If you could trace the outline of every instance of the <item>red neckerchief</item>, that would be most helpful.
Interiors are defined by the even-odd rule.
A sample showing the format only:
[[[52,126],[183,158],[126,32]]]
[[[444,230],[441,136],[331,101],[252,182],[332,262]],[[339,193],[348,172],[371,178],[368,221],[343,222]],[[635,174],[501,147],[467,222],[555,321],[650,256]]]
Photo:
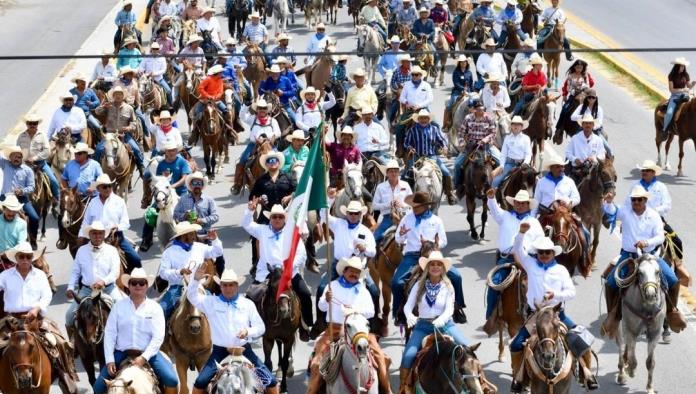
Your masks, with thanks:
[[[315,110],[317,106],[317,105],[316,101],[310,102],[307,101],[305,104],[308,109],[311,110]]]
[[[170,131],[171,131],[172,127],[173,127],[171,123],[167,126],[160,124],[160,127],[162,131],[166,134]]]
[[[410,67],[401,65],[403,66],[400,66],[400,73],[403,75],[408,74],[409,72]]]
[[[267,115],[263,117],[259,116],[257,116],[258,123],[262,126],[264,126],[268,124],[269,122],[269,116]]]

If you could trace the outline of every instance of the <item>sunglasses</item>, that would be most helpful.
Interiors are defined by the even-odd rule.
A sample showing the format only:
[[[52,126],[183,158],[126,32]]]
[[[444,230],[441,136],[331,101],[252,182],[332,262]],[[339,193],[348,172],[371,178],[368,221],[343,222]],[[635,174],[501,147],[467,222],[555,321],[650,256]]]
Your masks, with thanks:
[[[631,198],[631,202],[641,202],[645,200],[644,198]]]
[[[191,182],[191,185],[194,187],[202,187],[204,186],[204,182],[201,180],[195,180]]]
[[[359,216],[360,214],[360,212],[348,212],[347,214],[351,216]]]
[[[552,250],[538,250],[537,253],[539,255],[545,255],[552,254],[555,252]]]
[[[270,158],[266,160],[266,164],[275,164],[279,163],[279,160],[276,158]]]
[[[130,280],[129,282],[129,286],[142,287],[147,285],[147,280]]]
[[[87,152],[75,152],[75,155],[87,155]]]
[[[33,256],[32,254],[27,254],[19,253],[15,255],[16,260],[22,260],[27,259],[25,260],[30,260],[34,257]]]
[[[270,218],[272,219],[276,219],[281,220],[279,219],[283,219],[286,217],[283,215],[271,215]]]
[[[38,122],[26,122],[26,125],[29,126],[36,126],[40,123]]]
[[[595,99],[598,97],[594,96],[587,96],[587,99]]]

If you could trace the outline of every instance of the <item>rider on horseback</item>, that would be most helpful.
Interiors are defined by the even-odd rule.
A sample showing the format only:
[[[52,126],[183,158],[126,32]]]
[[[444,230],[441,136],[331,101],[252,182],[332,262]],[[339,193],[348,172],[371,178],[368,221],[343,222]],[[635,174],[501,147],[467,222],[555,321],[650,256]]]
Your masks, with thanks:
[[[164,90],[167,96],[168,103],[169,107],[173,104],[172,89],[164,77],[167,70],[167,62],[166,58],[162,56],[158,56],[160,53],[160,45],[156,42],[152,42],[150,49],[150,55],[155,57],[146,57],[140,65],[140,73],[150,77]]]
[[[39,225],[40,218],[30,199],[36,188],[36,182],[33,170],[23,162],[23,150],[18,146],[10,146],[5,149],[0,157],[0,168],[4,174],[2,186],[0,193],[5,196],[14,195],[23,206],[23,211],[27,216],[29,224],[29,237],[33,251],[37,248],[36,241]]]
[[[579,122],[582,127],[582,132],[575,134],[571,139],[566,148],[566,159],[570,162],[571,168],[571,175],[577,186],[586,174],[588,168],[600,161],[604,161],[607,155],[602,138],[592,132],[596,120],[587,112]]]
[[[328,134],[325,141],[326,150],[329,154],[331,164],[329,170],[329,179],[331,187],[337,187],[338,183],[342,181],[344,163],[361,163],[361,152],[355,144],[356,134],[350,126],[345,126],[341,131],[339,135],[338,142],[328,142]]]
[[[599,104],[596,89],[585,89],[585,97],[582,103],[578,105],[574,112],[570,115],[570,119],[574,122],[580,122],[583,117],[587,114],[592,116],[594,118],[593,133],[601,138],[608,157],[613,157],[612,151],[606,138],[606,134],[603,127],[604,114],[603,109]]]
[[[404,84],[411,80],[411,63],[414,59],[408,54],[400,54],[398,58],[399,67],[395,70],[390,82],[391,90],[399,95],[403,88]],[[396,116],[399,112],[399,100],[393,100],[393,98],[389,104],[389,120],[390,124],[394,122]],[[397,124],[397,129],[404,126]],[[400,142],[397,138],[397,147]]]
[[[133,107],[136,116],[141,124],[144,135],[145,136],[149,137],[150,133],[148,125],[149,125],[149,121],[142,111],[141,106],[142,103],[140,93],[138,81],[134,78],[138,68],[137,66],[133,68],[129,66],[124,66],[119,72],[119,79],[114,82],[113,87],[109,93],[113,92],[115,88],[120,87],[123,89],[124,97],[125,102]]]
[[[374,211],[379,211],[382,219],[380,223],[374,232],[375,241],[378,246],[381,242],[385,232],[391,227],[396,225],[393,220],[392,210],[395,210],[401,214],[410,211],[410,207],[405,202],[405,198],[413,193],[409,184],[405,181],[400,179],[400,167],[397,161],[392,159],[387,162],[383,168],[386,173],[386,180],[376,186],[372,207]]]
[[[269,35],[266,26],[260,22],[260,16],[258,11],[253,11],[249,16],[251,23],[245,25],[242,35],[242,40],[245,40],[252,44],[258,45],[264,52],[268,43],[269,39]]]
[[[348,55],[339,55],[337,63],[332,67],[330,75],[330,81],[336,83],[342,84],[344,91],[347,92],[349,91],[351,83],[347,76],[346,71],[346,66],[348,59]]]
[[[274,94],[278,97],[283,109],[293,125],[295,122],[295,113],[291,103],[297,93],[292,81],[288,77],[281,75],[281,67],[277,64],[273,64],[270,69],[265,70],[270,73],[270,76],[260,84],[258,91],[260,98],[266,94]]]
[[[380,60],[377,66],[377,70],[382,77],[385,78],[388,71],[389,72],[394,73],[399,66],[398,61],[403,51],[399,50],[401,41],[397,35],[393,35],[390,40],[390,49],[380,56]]]
[[[428,48],[429,51],[433,51],[435,49],[433,43],[435,36],[435,26],[433,20],[429,18],[430,12],[428,9],[423,6],[422,5],[418,12],[420,17],[413,23],[411,31],[416,37],[427,36]]]
[[[690,64],[684,57],[677,57],[671,63],[673,66],[668,76],[670,96],[664,116],[662,129],[663,135],[666,138],[668,134],[668,130],[673,123],[674,114],[681,103],[688,101],[689,97],[689,91],[696,85],[696,81],[691,81],[688,73],[686,69]]]
[[[502,83],[505,84],[508,74],[506,63],[501,53],[496,53],[496,42],[493,38],[489,38],[481,45],[485,50],[485,52],[480,54],[476,62],[476,67],[479,77],[475,86],[475,90],[483,89],[484,79],[489,77],[491,75],[499,75]]]
[[[478,7],[473,10],[467,19],[472,23],[483,23],[483,25],[489,27],[492,36],[496,39],[497,34],[493,28],[493,25],[495,21],[495,13],[491,6],[493,0],[481,0]],[[460,27],[459,26],[466,13],[457,15],[455,19],[453,32],[459,32]],[[469,33],[470,37],[474,31],[473,28]]]
[[[402,112],[395,129],[395,136],[398,149],[401,145],[405,137],[405,128],[409,119],[421,109],[429,110],[434,100],[432,89],[429,83],[424,80],[426,72],[417,65],[410,68],[410,79],[403,82],[403,84],[398,102],[402,104]]]
[[[124,37],[124,33],[134,33],[137,38],[136,43],[141,40],[141,32],[136,27],[137,17],[133,9],[133,0],[124,0],[122,9],[117,14],[115,20],[115,25],[118,27],[113,39],[115,48],[116,47],[117,49],[120,42],[121,44]]]
[[[290,173],[294,163],[299,162],[306,162],[309,155],[309,148],[305,145],[306,139],[305,134],[303,130],[294,130],[292,134],[286,136],[286,140],[291,143],[283,152],[285,159],[285,165],[283,166],[281,171],[285,173]]]
[[[196,30],[201,36],[205,37],[207,32],[210,36],[212,42],[218,50],[223,49],[222,42],[221,27],[215,15],[216,10],[210,6],[203,9],[201,17],[196,22]]]
[[[523,93],[515,106],[513,113],[515,115],[521,115],[528,104],[536,97],[546,90],[547,84],[547,78],[542,69],[545,62],[540,56],[533,56],[530,60],[531,70],[525,74],[522,80],[522,87]]]
[[[402,25],[413,26],[414,22],[418,19],[418,13],[415,6],[411,0],[402,0],[402,6],[396,10],[392,10],[392,12],[395,12],[395,17],[397,24]],[[408,37],[402,37],[405,39]]]
[[[550,35],[552,33],[555,26],[558,22],[565,23],[566,17],[563,10],[561,10],[559,6],[560,0],[551,0],[551,7],[546,8],[542,13],[540,17],[541,21],[544,25],[538,32],[537,39],[537,47],[541,49],[544,48],[543,43]],[[574,58],[572,54],[567,36],[564,36],[563,45],[567,61],[573,61]]]
[[[296,64],[296,57],[294,54],[295,50],[289,46],[289,41],[291,37],[286,33],[282,32],[277,38],[278,45],[270,52],[274,55],[269,58],[272,62],[275,58],[275,56],[285,56],[287,53],[287,57],[290,61],[290,64],[294,67]]]
[[[99,90],[106,92],[111,89],[113,83],[117,78],[117,71],[114,65],[110,60],[114,52],[108,49],[104,49],[101,53],[101,58],[95,64],[90,84],[95,90]]]
[[[505,137],[501,151],[500,160],[503,165],[501,174],[495,176],[491,184],[493,188],[498,188],[502,182],[512,170],[524,164],[531,165],[532,150],[530,138],[521,131],[527,128],[528,123],[519,116],[514,116],[511,121],[511,134]]]
[[[129,67],[134,70],[138,70],[139,66],[143,59],[141,56],[142,54],[137,46],[138,46],[138,41],[134,38],[127,38],[118,52],[116,66],[119,71],[125,67]]]
[[[75,102],[74,106],[83,110],[85,114],[87,125],[93,130],[101,130],[102,125],[94,116],[91,111],[95,109],[99,106],[100,102],[94,90],[87,87],[87,79],[83,74],[78,74],[70,80],[77,85],[69,91],[75,98]]]
[[[499,12],[494,23],[500,27],[500,34],[496,39],[500,48],[504,47],[507,41],[508,29],[506,24],[511,23],[515,25],[515,31],[521,42],[527,39],[528,35],[521,29],[521,24],[523,17],[522,12],[517,8],[518,0],[507,0],[506,7]]]
[[[222,115],[224,121],[225,127],[231,127],[227,121],[227,116],[228,110],[224,100],[224,85],[222,77],[223,67],[218,64],[212,67],[208,70],[208,76],[202,81],[198,87],[198,91],[200,99],[192,109],[193,129],[189,141],[189,145],[196,145],[199,134],[199,125],[205,106],[207,102],[213,102]]]
[[[360,111],[362,121],[356,125],[353,129],[358,136],[357,147],[364,156],[366,160],[375,159],[380,165],[389,158],[390,154],[389,134],[379,122],[373,121],[374,111],[370,106],[364,106]]]
[[[317,95],[319,92],[312,86],[310,86],[300,92],[300,96],[303,101],[301,106],[295,111],[296,126],[304,132],[305,137],[312,135],[317,136],[321,134],[323,130],[317,130],[317,127],[323,122],[325,111],[330,109],[337,103],[334,94],[329,90],[325,88],[326,97],[328,101],[324,100],[317,102]],[[286,159],[286,164],[288,163]]]
[[[58,203],[60,196],[60,188],[54,172],[48,163],[48,159],[50,154],[50,145],[47,137],[45,133],[38,130],[38,126],[41,122],[42,118],[32,112],[24,118],[26,130],[19,134],[16,141],[16,145],[22,149],[23,154],[27,157],[25,161],[31,163],[42,171],[49,179],[51,193],[53,197],[53,202]]]
[[[378,4],[378,0],[368,0],[366,5],[362,9],[360,12],[359,17],[364,23],[374,28],[380,35],[382,39],[382,43],[385,43],[387,40],[387,28],[386,23],[379,9]]]
[[[341,123],[345,123],[344,122],[352,127],[353,126],[351,118],[354,112],[366,105],[370,106],[375,112],[378,107],[378,100],[375,92],[371,85],[366,84],[366,73],[363,68],[359,68],[351,74],[351,76],[355,82],[355,86],[349,89],[345,98],[344,111],[339,121]]]
[[[70,91],[59,97],[62,106],[55,111],[51,119],[47,132],[47,138],[52,141],[57,133],[63,132],[70,135],[72,143],[82,141],[82,132],[87,126],[85,114],[81,108],[74,106],[75,98]]]
[[[538,55],[535,50],[536,46],[536,41],[529,37],[522,42],[520,51],[515,55],[510,68],[510,90],[514,90],[520,80],[531,68],[529,61],[533,55]]]
[[[295,94],[291,99],[292,100],[299,104],[297,101],[297,97],[300,92],[302,86],[297,76],[293,70],[293,66],[287,58],[283,56],[279,56],[275,62],[280,67],[281,71],[281,75],[289,80]]]
[[[329,46],[332,41],[330,37],[325,34],[326,29],[324,23],[319,22],[316,27],[316,33],[310,37],[310,41],[306,50],[307,53],[313,54],[305,57],[304,62],[305,65],[309,64],[313,64],[315,60],[314,53],[322,53]]]
[[[27,239],[27,222],[18,214],[22,209],[22,205],[14,195],[9,195],[5,197],[4,201],[0,201],[0,206],[2,210],[2,217],[0,220],[0,231],[3,235],[0,239],[0,253],[5,253]],[[0,268],[6,267],[11,262],[0,254]]]
[[[481,92],[481,100],[485,108],[486,112],[496,119],[507,115],[506,109],[510,106],[511,102],[507,87],[500,85],[504,81],[502,76],[496,73],[492,73],[484,80],[485,84]]]
[[[468,93],[473,90],[473,76],[470,67],[469,60],[466,55],[463,54],[458,56],[456,66],[452,75],[452,81],[453,85],[450,96],[446,106],[447,110],[451,111],[452,107],[459,98],[461,96]]]

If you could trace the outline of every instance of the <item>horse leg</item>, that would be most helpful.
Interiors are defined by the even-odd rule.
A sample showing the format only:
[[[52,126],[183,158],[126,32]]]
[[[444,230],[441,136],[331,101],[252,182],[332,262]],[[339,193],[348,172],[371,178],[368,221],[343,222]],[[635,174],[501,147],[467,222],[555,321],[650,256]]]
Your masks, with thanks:
[[[89,381],[91,386],[95,383],[96,377],[94,365],[94,361],[91,356],[86,353],[89,353],[82,350],[84,349],[78,349],[78,352]],[[83,346],[79,346],[80,348]]]
[[[628,332],[625,337],[626,345],[625,356],[627,364],[627,373],[629,377],[634,378],[637,365],[637,361],[635,352],[636,342],[636,338],[634,333]]]
[[[479,235],[481,240],[483,240],[485,236],[485,228],[487,220],[488,214],[487,204],[486,201],[483,201],[482,204],[481,222],[482,222],[480,234]]]
[[[590,256],[593,267],[596,263],[596,254],[599,242],[599,236],[601,229],[601,225],[595,223],[592,227],[592,245],[591,254]]]
[[[277,340],[277,343],[280,355],[279,356],[279,365],[281,372],[280,392],[283,393],[287,391],[287,378],[289,366],[289,362],[290,354],[292,347],[289,343],[285,343]]]
[[[625,346],[623,338],[623,332],[620,326],[617,331],[616,340],[617,345],[619,349],[618,353],[619,357],[618,368],[618,373],[616,379],[616,383],[620,385],[625,385],[627,381],[627,378],[625,366]]]
[[[178,355],[182,357],[177,357],[176,367],[178,378],[179,376],[179,394],[189,394],[187,378],[188,372],[187,368],[189,363],[184,361],[187,357],[182,354]]]
[[[498,354],[498,361],[502,363],[506,362],[505,355],[505,349],[504,344],[503,329],[500,325],[498,328],[499,339],[498,346],[499,353]]]
[[[648,329],[647,333],[648,345],[648,355],[646,361],[646,367],[648,371],[648,378],[646,388],[647,394],[655,394],[653,383],[653,373],[655,365],[654,351],[657,345],[660,334],[661,324],[657,323],[652,323],[655,327],[651,330],[652,329]]]
[[[679,140],[679,153],[678,157],[679,157],[678,167],[677,176],[683,176],[682,164],[684,155],[684,140],[680,135]]]
[[[479,237],[477,232],[475,228],[474,218],[475,208],[475,201],[472,197],[468,196],[466,197],[467,213],[467,221],[470,227],[470,235],[473,240],[478,242]]]
[[[272,339],[268,339],[265,335],[263,341],[264,361],[264,365],[268,368],[271,373],[273,373],[273,370],[272,359],[271,359],[274,343]]]

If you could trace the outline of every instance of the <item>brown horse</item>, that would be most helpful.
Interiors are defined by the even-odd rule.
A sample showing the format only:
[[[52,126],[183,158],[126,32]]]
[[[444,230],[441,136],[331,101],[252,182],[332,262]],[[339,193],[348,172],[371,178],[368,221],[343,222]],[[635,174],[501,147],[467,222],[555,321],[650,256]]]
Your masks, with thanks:
[[[563,131],[570,137],[574,136],[580,129],[577,122],[570,119],[570,117],[578,107],[582,105],[586,95],[584,91],[577,94],[573,97],[573,102],[569,105],[568,109],[567,114],[561,123],[557,125],[553,138],[553,142],[558,145],[562,144],[564,135],[563,136]]]
[[[226,123],[221,112],[213,101],[208,101],[205,106],[200,123],[200,133],[202,141],[204,154],[204,160],[206,167],[206,174],[211,184],[215,177],[217,170],[217,156],[225,155],[225,160],[229,161],[229,149],[224,131]]]
[[[184,68],[183,75],[184,80],[180,83],[178,89],[177,102],[174,104],[175,112],[178,112],[179,107],[183,104],[187,116],[189,131],[192,127],[193,118],[191,111],[193,107],[197,104],[199,100],[198,87],[202,79],[201,75],[197,73],[191,68]]]
[[[561,52],[563,49],[563,43],[565,36],[565,28],[564,21],[558,21],[554,26],[552,32],[543,44],[543,49],[552,50],[557,50],[553,52],[544,52],[543,55],[547,63],[547,83],[548,87],[558,86],[559,80],[559,72],[561,56]]]
[[[325,3],[326,10],[327,14],[327,22],[329,22],[332,24],[336,25],[337,21],[338,0],[327,0]]]
[[[450,45],[445,36],[445,31],[438,27],[435,32],[436,34],[433,43],[437,54],[434,58],[434,63],[432,67],[432,75],[435,87],[444,86],[445,69],[447,60],[451,51]]]
[[[361,9],[363,3],[362,0],[348,0],[348,12],[349,16],[352,16],[353,22],[353,26],[358,26],[359,22],[359,16]]]
[[[129,191],[131,178],[136,166],[133,154],[126,146],[126,145],[115,133],[106,133],[104,136],[104,153],[101,159],[101,165],[105,172],[113,180],[115,187],[114,192],[127,202]]]
[[[107,302],[101,295],[101,291],[91,296],[80,299],[79,296],[75,295],[75,301],[78,305],[74,326],[75,332],[75,347],[87,374],[91,386],[96,380],[94,363],[98,361],[100,370],[106,365],[103,346],[103,342],[106,323],[111,307],[112,301]]]
[[[47,260],[45,256],[46,248],[45,246],[38,255],[37,257],[36,255],[32,264],[34,267],[42,271],[46,274],[51,290],[55,295],[57,288],[53,279],[53,275],[50,271],[50,267]]]
[[[536,162],[537,154],[544,152],[544,141],[548,133],[550,114],[552,115],[555,102],[561,95],[554,98],[550,98],[546,93],[534,99],[529,105],[526,110],[525,117],[529,124],[528,128],[523,131],[528,135],[532,143],[532,158],[531,162],[534,167]]]
[[[245,79],[249,81],[252,86],[254,92],[258,92],[259,87],[266,75],[265,73],[266,67],[264,54],[260,47],[256,44],[248,44],[244,50],[247,66],[243,72]]]
[[[488,208],[485,199],[485,193],[490,187],[489,182],[491,173],[493,169],[493,162],[491,157],[485,151],[482,147],[474,148],[463,165],[462,171],[463,187],[463,197],[465,198],[467,209],[467,221],[469,225],[471,238],[475,241],[485,238],[485,229],[488,213]],[[474,215],[476,208],[476,199],[482,199],[481,226],[480,234],[476,230],[474,220]]]
[[[684,143],[690,139],[696,141],[696,96],[691,96],[689,101],[681,106],[681,108],[674,112],[672,129],[666,137],[662,130],[663,128],[664,114],[666,110],[667,101],[663,101],[655,108],[654,115],[654,121],[656,133],[655,141],[658,154],[657,165],[661,166],[664,164],[664,169],[671,169],[668,160],[669,148],[676,134],[679,138],[679,153],[678,176],[683,176],[682,164],[684,155]],[[665,159],[663,163],[661,149],[663,141],[665,144]]]
[[[280,383],[280,392],[287,392],[287,377],[293,377],[294,371],[292,364],[291,355],[295,340],[296,333],[301,323],[301,319],[299,299],[292,288],[288,288],[277,298],[277,294],[282,274],[282,267],[276,267],[269,274],[267,290],[263,296],[261,310],[259,311],[266,326],[266,331],[263,337],[263,346],[265,359],[264,363],[269,370],[273,371],[271,356],[274,344],[278,347],[279,366],[282,376]]]
[[[49,394],[51,383],[55,377],[52,371],[52,364],[49,356],[41,343],[37,333],[22,328],[11,332],[4,338],[0,338],[0,348],[4,349],[0,358],[0,391],[7,394],[22,394],[26,393]]]
[[[511,197],[516,195],[519,190],[527,190],[531,196],[532,195],[536,185],[538,173],[529,164],[522,164],[510,172],[503,180],[500,185],[496,190],[496,199],[504,210],[509,210],[511,207],[505,198],[509,196]]]
[[[62,188],[60,202],[60,218],[63,228],[63,232],[60,238],[65,238],[68,244],[70,253],[74,259],[78,247],[80,246],[79,242],[78,235],[85,213],[87,205],[91,197],[83,199],[78,193],[76,188]]]
[[[576,268],[579,268],[582,276],[586,278],[589,276],[593,264],[586,264],[583,254],[583,247],[580,234],[576,231],[573,218],[570,211],[562,205],[557,205],[553,211],[548,215],[544,216],[541,221],[543,228],[550,228],[550,232],[548,235],[554,243],[562,248],[562,252],[556,258],[557,262],[564,266],[572,277],[575,273]]]
[[[293,125],[285,111],[280,101],[280,99],[276,94],[270,93],[266,93],[263,97],[269,105],[269,114],[277,121],[281,134],[281,138],[275,141],[278,149],[281,151],[287,147],[288,143],[285,137],[292,131]]]
[[[250,192],[253,189],[255,182],[264,174],[265,170],[261,167],[260,156],[273,150],[273,146],[270,140],[264,139],[257,140],[254,152],[250,158],[250,163],[244,163],[244,173],[241,178],[241,184],[235,184],[232,189],[232,193],[236,195],[243,190],[245,184]]]
[[[507,29],[507,39],[505,44],[504,49],[509,50],[513,50],[518,51],[521,47],[521,43],[516,31],[516,25],[513,21],[508,21],[504,28]],[[504,53],[503,55],[506,66],[509,74],[511,71],[511,67],[515,57],[516,53]]]
[[[542,11],[540,4],[535,0],[528,0],[522,12],[523,18],[521,23],[521,27],[522,31],[532,37],[536,36],[537,32],[537,26],[535,22],[535,16],[541,13]]]
[[[409,50],[415,46],[417,39],[415,35],[411,33],[411,26],[407,24],[398,24],[396,29],[397,35],[401,38],[400,49],[403,50]]]
[[[35,190],[31,195],[31,201],[38,214],[41,221],[41,240],[45,240],[46,228],[46,220],[49,215],[49,213],[54,205],[53,201],[54,197],[51,190],[48,176],[43,172],[41,167],[32,164],[35,182]],[[29,238],[34,237],[38,234],[29,234]],[[29,241],[36,242],[35,238]]]
[[[304,73],[307,86],[312,86],[319,91],[322,92],[327,84],[331,73],[331,71],[336,62],[331,53],[336,51],[335,46],[330,45],[325,48],[324,53],[316,58],[318,59],[311,65],[303,69],[298,71],[297,75]]]

